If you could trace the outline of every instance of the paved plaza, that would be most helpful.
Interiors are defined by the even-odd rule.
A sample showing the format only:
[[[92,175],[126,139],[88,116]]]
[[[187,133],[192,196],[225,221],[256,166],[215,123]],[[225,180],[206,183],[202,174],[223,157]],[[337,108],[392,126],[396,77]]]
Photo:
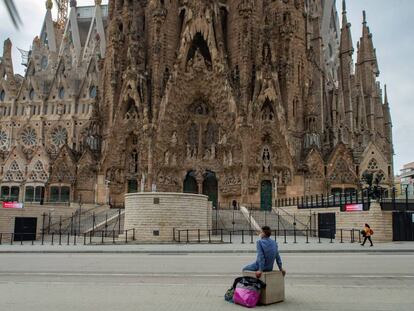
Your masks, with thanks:
[[[229,304],[223,300],[223,295],[235,277],[239,275],[241,267],[254,259],[253,253],[168,253],[141,253],[34,253],[30,254],[14,253],[0,253],[0,309],[17,311],[24,310],[90,310],[135,310],[242,310],[242,307]],[[286,301],[280,304],[258,308],[265,310],[411,310],[414,303],[414,252],[397,252],[391,253],[373,252],[359,253],[286,253],[282,256],[288,273],[286,279]]]

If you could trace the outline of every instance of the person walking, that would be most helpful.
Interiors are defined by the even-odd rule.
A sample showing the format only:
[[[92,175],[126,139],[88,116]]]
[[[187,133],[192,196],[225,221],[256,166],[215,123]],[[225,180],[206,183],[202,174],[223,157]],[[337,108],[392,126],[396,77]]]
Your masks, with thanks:
[[[242,271],[254,271],[257,278],[260,278],[263,272],[267,272],[273,270],[275,259],[279,269],[284,276],[286,273],[282,266],[282,261],[278,251],[278,247],[276,242],[270,238],[271,234],[271,229],[267,226],[263,226],[259,236],[261,238],[256,242],[257,254],[257,258],[255,262],[244,267]]]
[[[362,234],[364,238],[364,240],[361,246],[364,246],[367,240],[371,241],[370,242],[370,245],[372,248],[373,244],[371,237],[373,235],[373,231],[367,223],[366,222],[364,229],[362,230]]]

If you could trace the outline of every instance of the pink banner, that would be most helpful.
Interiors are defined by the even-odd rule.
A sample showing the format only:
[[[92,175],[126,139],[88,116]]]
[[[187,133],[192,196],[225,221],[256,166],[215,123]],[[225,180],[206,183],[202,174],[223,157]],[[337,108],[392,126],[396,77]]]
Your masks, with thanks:
[[[363,211],[363,204],[346,204],[345,207],[345,211],[348,212]]]
[[[13,209],[17,208],[18,209],[23,208],[23,203],[15,202],[3,202],[2,205],[3,208],[9,209]]]

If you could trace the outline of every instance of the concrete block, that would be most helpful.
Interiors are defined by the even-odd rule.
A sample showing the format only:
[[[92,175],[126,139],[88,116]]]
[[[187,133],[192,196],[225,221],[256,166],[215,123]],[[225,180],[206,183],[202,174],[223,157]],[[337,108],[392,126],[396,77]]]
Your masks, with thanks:
[[[266,283],[266,288],[262,289],[261,293],[260,304],[267,305],[275,303],[284,301],[285,297],[285,289],[284,278],[281,271],[273,271],[269,272],[263,272],[260,280]],[[244,271],[242,276],[256,277],[255,272],[249,271]]]

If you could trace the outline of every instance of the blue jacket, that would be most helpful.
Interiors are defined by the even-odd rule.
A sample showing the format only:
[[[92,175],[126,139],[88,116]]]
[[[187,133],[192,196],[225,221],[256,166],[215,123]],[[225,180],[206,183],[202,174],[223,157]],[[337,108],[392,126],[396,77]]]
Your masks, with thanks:
[[[280,271],[282,268],[282,263],[281,258],[278,251],[278,246],[275,241],[267,237],[259,239],[256,244],[257,250],[257,264],[259,268],[259,271],[272,271],[274,265],[275,259]]]

